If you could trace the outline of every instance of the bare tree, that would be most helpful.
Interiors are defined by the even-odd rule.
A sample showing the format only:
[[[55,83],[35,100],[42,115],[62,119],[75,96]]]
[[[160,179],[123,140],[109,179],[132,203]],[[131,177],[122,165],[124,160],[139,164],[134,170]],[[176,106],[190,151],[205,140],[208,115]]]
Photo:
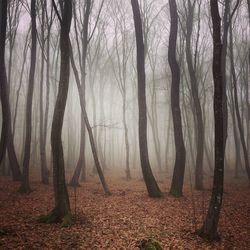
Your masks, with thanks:
[[[138,87],[138,97],[139,119],[139,143],[141,166],[143,175],[147,190],[150,197],[161,197],[161,192],[155,179],[151,168],[148,155],[147,134],[147,118],[146,95],[146,90],[145,61],[143,36],[142,29],[142,25],[140,13],[139,5],[137,0],[131,0],[132,9],[133,11],[135,30],[136,39],[137,55],[137,65]]]
[[[5,45],[6,37],[7,15],[7,0],[1,0],[0,3],[0,86],[1,94],[2,118],[2,127],[0,143],[0,163],[1,163],[6,151],[7,144],[8,138],[8,132],[7,134],[10,118],[10,112],[7,85],[7,80],[5,64]]]
[[[62,133],[63,121],[68,93],[69,84],[70,68],[70,41],[69,34],[71,25],[72,13],[72,0],[67,0],[59,2],[61,3],[62,18],[58,12],[54,1],[53,0],[54,7],[59,19],[61,25],[60,42],[61,59],[60,70],[60,76],[58,92],[56,103],[54,110],[52,125],[51,136],[51,143],[53,159],[53,182],[55,202],[55,206],[53,210],[46,216],[42,216],[40,219],[41,222],[51,223],[58,222],[62,222],[64,226],[68,226],[71,222],[71,214],[69,198],[67,189],[65,181],[65,175],[64,160],[62,140],[61,137]]]
[[[90,14],[91,0],[87,0],[86,5],[84,23],[82,37],[82,56],[80,60],[82,69],[81,67],[82,77],[80,81],[80,79],[73,55],[72,46],[70,56],[71,60],[71,63],[73,70],[78,90],[80,102],[81,109],[82,113],[81,114],[85,124],[89,137],[92,152],[95,164],[96,169],[98,174],[104,190],[107,195],[110,195],[111,193],[106,182],[101,166],[98,155],[96,144],[91,126],[88,117],[85,105],[86,105],[85,98],[85,91],[86,71],[86,67],[87,53],[88,45],[90,41],[95,30],[95,25],[89,37],[88,35],[88,23]],[[72,179],[73,182],[73,178],[79,178],[81,164],[76,169]],[[100,14],[102,7],[103,1],[99,10],[99,14]],[[77,181],[73,184],[77,186]],[[97,18],[96,22],[99,20]]]
[[[196,144],[197,148],[196,160],[195,165],[195,188],[199,190],[203,190],[203,165],[204,143],[204,128],[203,123],[202,110],[199,98],[198,82],[196,73],[195,64],[196,58],[193,59],[192,45],[191,40],[193,29],[194,13],[196,4],[196,0],[192,1],[194,2],[192,4],[190,0],[188,2],[188,9],[186,15],[186,57],[191,86],[191,91],[194,103],[195,113],[195,120],[197,124],[197,134],[196,138],[197,142]]]
[[[23,169],[23,173],[21,186],[19,190],[21,192],[26,193],[31,192],[31,190],[29,182],[29,170],[31,146],[32,123],[32,105],[33,101],[34,83],[35,72],[36,58],[37,35],[36,22],[36,0],[31,0],[31,34],[32,43],[31,46],[31,60],[30,64],[29,81],[27,97],[26,108],[26,129],[25,146],[24,150]]]
[[[44,122],[43,94],[44,86],[44,78],[45,58],[45,42],[46,44],[45,35],[45,14],[47,6],[46,5],[46,0],[41,0],[41,12],[42,10],[41,17],[41,21],[40,19],[41,25],[41,35],[40,39],[41,49],[41,62],[40,83],[40,121],[39,125],[40,145],[40,151],[41,167],[41,171],[42,183],[44,184],[48,184],[49,182],[49,172],[47,167],[46,150],[46,142],[45,138],[46,138]],[[49,54],[48,52],[47,55]]]
[[[170,11],[171,21],[169,41],[168,55],[168,59],[172,74],[171,93],[171,105],[173,120],[175,147],[176,152],[174,170],[170,192],[174,196],[178,197],[182,195],[183,181],[184,181],[185,163],[186,155],[183,137],[182,126],[180,105],[179,101],[180,91],[180,69],[178,63],[176,59],[176,46],[178,27],[178,16],[176,2],[175,0],[169,0]]]
[[[230,60],[232,76],[233,88],[234,92],[233,90],[234,95],[233,95],[235,111],[240,137],[241,142],[243,150],[243,155],[244,155],[246,174],[247,172],[249,183],[250,181],[250,169],[249,154],[247,148],[246,141],[244,135],[244,131],[242,122],[239,108],[238,93],[237,79],[236,72],[234,64],[234,58],[233,43],[232,24],[231,22],[230,27],[230,41],[229,45],[230,51]]]

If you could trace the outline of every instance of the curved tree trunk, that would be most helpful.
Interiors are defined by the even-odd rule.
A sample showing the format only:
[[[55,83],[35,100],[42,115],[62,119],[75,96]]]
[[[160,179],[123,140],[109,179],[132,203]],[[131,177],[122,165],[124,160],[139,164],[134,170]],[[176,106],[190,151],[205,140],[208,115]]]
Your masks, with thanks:
[[[146,95],[146,86],[145,65],[144,46],[142,29],[142,25],[140,13],[139,5],[137,0],[131,0],[132,7],[134,19],[135,32],[136,36],[137,56],[137,65],[138,87],[138,97],[139,119],[139,144],[141,165],[143,176],[147,189],[148,193],[150,197],[161,197],[162,195],[161,191],[153,175],[149,160],[148,152],[147,137],[147,118]]]
[[[178,26],[178,16],[176,2],[175,0],[169,0],[171,21],[168,54],[168,59],[172,74],[171,95],[171,104],[173,120],[174,135],[176,155],[175,160],[174,170],[170,192],[173,195],[178,197],[182,195],[185,167],[186,154],[183,137],[181,116],[180,105],[179,101],[180,93],[180,69],[178,63],[176,59],[176,46]]]
[[[61,24],[60,43],[61,60],[60,71],[60,75],[58,93],[54,110],[53,118],[52,123],[51,138],[51,142],[53,161],[53,182],[55,202],[55,206],[51,213],[44,217],[41,217],[40,221],[49,223],[54,222],[62,222],[65,227],[71,223],[71,214],[69,198],[65,180],[65,175],[64,160],[62,140],[61,138],[62,134],[63,121],[65,112],[65,108],[68,94],[69,83],[70,67],[70,41],[69,34],[71,25],[72,13],[72,0],[64,0],[63,4]]]

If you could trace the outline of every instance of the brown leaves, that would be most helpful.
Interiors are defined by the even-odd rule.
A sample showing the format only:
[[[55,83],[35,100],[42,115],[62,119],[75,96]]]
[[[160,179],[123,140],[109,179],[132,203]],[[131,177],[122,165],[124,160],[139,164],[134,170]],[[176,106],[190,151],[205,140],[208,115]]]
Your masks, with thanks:
[[[249,216],[250,192],[248,188],[242,184],[237,186],[226,184],[226,189],[220,223],[220,232],[222,237],[220,242],[211,243],[204,241],[195,234],[192,222],[192,205],[191,194],[188,186],[185,187],[184,197],[177,199],[166,194],[162,199],[152,199],[147,196],[143,182],[133,180],[129,182],[118,180],[110,182],[113,195],[108,197],[104,195],[100,185],[93,180],[83,184],[77,191],[77,204],[74,203],[74,188],[68,188],[71,200],[71,207],[74,218],[74,224],[68,228],[63,228],[59,225],[52,224],[50,225],[37,223],[36,220],[39,215],[48,213],[53,207],[53,191],[52,186],[45,186],[38,183],[31,183],[34,190],[30,195],[21,195],[15,192],[19,185],[1,177],[0,188],[0,228],[10,228],[14,233],[0,236],[0,249],[137,249],[136,244],[144,239],[155,239],[160,242],[164,249],[225,249],[236,247],[240,249],[246,249],[250,244],[250,220]],[[197,226],[199,227],[203,219],[203,201],[206,210],[210,196],[210,191],[200,192],[195,191],[194,196],[196,207]],[[75,204],[77,213],[75,214]],[[166,182],[163,183],[166,188]]]

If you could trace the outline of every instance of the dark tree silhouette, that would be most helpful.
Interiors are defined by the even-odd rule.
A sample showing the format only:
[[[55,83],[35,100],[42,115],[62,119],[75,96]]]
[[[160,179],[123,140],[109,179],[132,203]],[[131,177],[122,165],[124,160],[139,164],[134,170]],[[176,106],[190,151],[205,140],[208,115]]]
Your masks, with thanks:
[[[7,134],[9,124],[10,116],[9,102],[8,97],[7,84],[7,80],[5,64],[5,46],[6,36],[7,16],[7,0],[1,0],[0,3],[0,88],[0,92],[2,111],[2,127],[0,143],[0,164],[6,152],[7,143],[8,137],[7,139],[8,132]]]
[[[53,161],[53,182],[55,201],[55,206],[51,213],[40,219],[46,222],[63,222],[64,227],[71,224],[71,214],[69,198],[65,180],[65,174],[64,161],[63,148],[61,136],[62,136],[62,131],[64,115],[68,92],[69,85],[70,67],[70,43],[69,34],[71,25],[72,13],[72,0],[66,0],[61,2],[62,4],[61,8],[62,10],[62,18],[58,15],[61,24],[60,43],[61,60],[60,69],[60,75],[58,93],[54,110],[53,118],[52,123],[51,138],[51,142]]]
[[[36,20],[36,0],[31,0],[31,37],[32,41],[31,48],[31,58],[30,65],[29,78],[28,89],[26,107],[26,129],[25,146],[24,150],[23,169],[23,173],[21,186],[19,190],[21,192],[26,193],[31,192],[31,190],[29,180],[29,172],[30,156],[31,146],[32,124],[32,105],[33,101],[34,83],[35,72],[36,58],[37,37]]]
[[[169,0],[170,11],[171,21],[169,41],[168,55],[168,59],[172,75],[171,92],[171,106],[173,119],[174,137],[176,154],[175,161],[174,170],[170,192],[173,195],[177,197],[182,196],[183,183],[184,179],[185,165],[186,154],[185,149],[183,138],[182,126],[180,105],[179,101],[180,97],[180,69],[176,57],[176,46],[178,27],[178,16],[176,2],[175,0]]]
[[[142,29],[142,25],[140,13],[139,5],[137,0],[131,0],[132,7],[134,19],[135,32],[136,36],[137,58],[137,65],[138,87],[138,96],[139,118],[139,140],[140,156],[142,172],[149,196],[152,197],[161,197],[161,192],[156,181],[152,172],[149,160],[148,152],[147,137],[147,118],[146,95],[146,86],[145,65],[144,46]]]
[[[223,106],[223,80],[221,63],[222,55],[221,27],[221,21],[218,4],[218,0],[210,0],[210,4],[213,27],[213,68],[214,90],[214,108],[215,130],[215,143],[214,147],[215,157],[214,177],[212,194],[206,218],[202,227],[198,232],[201,237],[206,238],[210,240],[215,240],[218,236],[217,229],[221,207],[223,195],[224,164],[224,153],[225,155],[224,146],[224,129]]]
[[[44,56],[45,52],[45,41],[46,43],[45,36],[45,22],[46,0],[42,0],[41,5],[42,3],[41,9],[42,7],[41,22],[41,39],[40,37],[41,43],[40,41],[41,47],[41,64],[40,85],[40,121],[39,125],[40,125],[39,129],[40,143],[40,149],[41,169],[41,180],[43,184],[48,184],[49,182],[49,172],[47,167],[46,150],[46,142],[45,138],[46,136],[44,122],[43,100],[44,71],[45,64],[45,60]]]

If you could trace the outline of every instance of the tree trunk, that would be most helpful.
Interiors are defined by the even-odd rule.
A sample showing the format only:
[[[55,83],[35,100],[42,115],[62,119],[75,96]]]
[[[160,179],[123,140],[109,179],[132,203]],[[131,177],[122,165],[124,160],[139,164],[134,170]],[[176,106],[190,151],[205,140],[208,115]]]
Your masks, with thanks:
[[[29,76],[29,80],[27,97],[26,110],[26,129],[25,146],[24,150],[23,169],[22,183],[20,188],[19,191],[25,193],[27,193],[31,191],[30,185],[29,182],[29,170],[31,145],[32,125],[32,105],[33,101],[34,79],[35,75],[36,55],[36,38],[37,34],[36,25],[36,0],[31,0],[31,14],[32,32],[31,37],[32,35],[31,56],[30,69]]]
[[[137,56],[137,65],[138,87],[138,97],[139,119],[139,144],[141,165],[143,176],[147,189],[148,193],[150,197],[161,197],[162,195],[161,190],[160,190],[152,172],[149,160],[148,152],[147,137],[147,118],[146,95],[146,85],[145,66],[144,45],[143,40],[142,25],[140,13],[139,5],[137,0],[131,0],[132,7],[134,19],[135,32],[136,36]]]
[[[62,134],[63,121],[65,112],[65,108],[68,94],[69,83],[70,67],[70,40],[69,35],[71,23],[72,15],[72,0],[65,0],[62,11],[62,19],[60,20],[61,24],[60,43],[61,59],[59,84],[58,93],[54,110],[53,118],[52,123],[51,138],[51,142],[53,161],[53,182],[55,202],[55,206],[51,213],[46,216],[41,218],[40,221],[49,223],[54,222],[63,222],[63,226],[68,226],[71,222],[71,214],[69,198],[67,189],[65,181],[65,175],[64,160],[62,140],[61,138]]]
[[[186,24],[186,57],[188,68],[190,79],[191,87],[191,91],[194,103],[195,108],[195,112],[197,127],[197,134],[196,138],[197,142],[196,143],[197,149],[195,167],[195,187],[198,191],[203,189],[203,166],[204,144],[204,131],[202,114],[202,110],[200,102],[199,97],[198,83],[194,66],[192,57],[191,40],[193,28],[193,20],[195,4],[191,4],[190,0],[188,2],[188,12]]]
[[[80,67],[81,65],[81,92],[79,88],[78,90],[79,91],[79,96],[82,96],[83,105],[86,106],[85,89],[86,91],[86,58],[87,54],[88,38],[88,27],[91,8],[91,0],[87,0],[85,9],[84,14],[84,20],[82,32],[83,32],[82,47],[82,55],[81,59],[78,60],[81,61]],[[84,118],[82,113],[81,115],[81,136],[80,147],[79,158],[72,178],[70,182],[70,185],[74,186],[78,186],[79,184],[79,178],[82,170],[81,180],[84,181],[86,180],[86,167],[85,152],[86,136],[85,123]],[[75,6],[74,4],[74,15],[75,13]],[[80,50],[78,50],[78,53],[80,53]],[[76,15],[75,17],[74,16],[76,22],[76,20]],[[75,29],[77,33],[76,27],[75,27]],[[76,24],[76,23],[73,24],[76,26]],[[72,50],[71,53],[72,55]],[[75,73],[74,69],[73,70]]]
[[[126,91],[124,86],[123,101],[122,110],[123,110],[122,114],[123,120],[122,118],[124,130],[125,141],[126,155],[126,179],[129,180],[131,179],[131,176],[129,164],[130,160],[129,161],[130,156],[129,151],[129,145],[128,130],[126,116]]]
[[[213,187],[212,194],[206,218],[201,229],[197,233],[202,237],[210,240],[214,240],[218,238],[217,229],[222,202],[223,194],[224,170],[224,156],[225,152],[224,148],[225,142],[224,132],[223,103],[223,87],[222,56],[221,28],[221,19],[219,13],[218,0],[210,0],[210,4],[212,20],[213,24],[213,43],[214,47],[213,52],[213,67],[214,89],[214,108],[215,130],[215,144],[214,148],[215,152],[215,162]]]
[[[39,129],[40,141],[40,150],[41,170],[41,180],[43,184],[48,184],[49,182],[49,172],[47,167],[46,150],[45,137],[45,133],[44,128],[45,130],[44,121],[43,100],[43,92],[44,86],[43,88],[44,82],[44,67],[45,39],[44,34],[45,10],[46,6],[45,5],[45,1],[43,1],[42,4],[42,10],[41,31],[41,60],[42,60],[41,64],[40,85],[40,121],[39,125],[40,125]]]
[[[82,92],[82,87],[80,83],[80,79],[79,76],[75,63],[73,56],[72,48],[71,47],[71,52],[70,54],[72,67],[73,69],[78,89],[80,102],[82,114],[85,122],[86,127],[89,137],[91,148],[93,156],[95,162],[95,166],[101,182],[104,190],[107,195],[110,195],[111,193],[108,187],[104,176],[102,170],[98,156],[98,155],[93,134],[91,126],[89,122],[85,106],[85,103],[83,95],[81,94]]]
[[[233,81],[234,99],[235,112],[237,120],[238,127],[240,136],[241,144],[242,144],[243,152],[245,163],[245,167],[247,174],[249,182],[250,185],[250,164],[248,156],[249,155],[247,147],[246,142],[244,135],[243,125],[241,119],[240,113],[238,100],[237,83],[237,78],[235,69],[234,64],[234,58],[232,30],[232,25],[230,25],[230,55],[231,69]]]
[[[81,132],[80,145],[79,158],[76,167],[69,185],[72,186],[77,187],[75,186],[80,186],[79,182],[79,178],[82,170],[82,180],[85,181],[86,179],[86,171],[85,152],[85,143],[86,139],[85,132],[85,124],[84,119],[82,113],[81,116]]]
[[[171,104],[173,120],[175,147],[176,154],[175,159],[174,171],[172,181],[170,192],[173,195],[177,197],[182,196],[182,192],[184,179],[185,165],[186,155],[183,137],[182,126],[180,105],[179,101],[180,93],[180,69],[178,63],[176,59],[176,46],[178,26],[178,16],[176,2],[175,0],[169,0],[171,21],[169,42],[168,55],[168,59],[172,74],[171,95]]]
[[[0,86],[1,94],[0,92],[2,111],[2,127],[0,143],[0,165],[5,155],[8,141],[8,130],[10,118],[10,112],[8,94],[7,80],[5,62],[5,46],[6,36],[7,16],[7,0],[1,0],[0,3]]]

